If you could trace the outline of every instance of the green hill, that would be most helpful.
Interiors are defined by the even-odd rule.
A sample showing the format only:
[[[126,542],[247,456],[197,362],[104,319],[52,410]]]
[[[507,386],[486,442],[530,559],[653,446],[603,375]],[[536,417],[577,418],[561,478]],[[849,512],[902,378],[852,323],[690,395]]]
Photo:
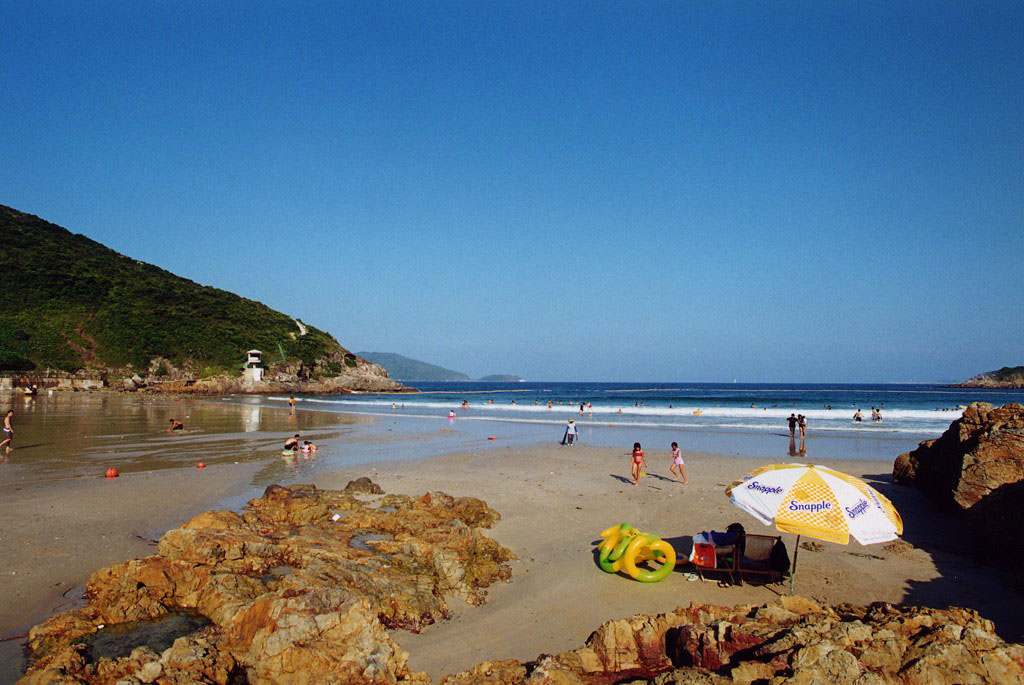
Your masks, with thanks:
[[[977,375],[965,382],[955,387],[974,387],[997,388],[1024,388],[1024,366],[1017,366],[1015,367],[1004,367],[998,370]]]
[[[200,377],[239,371],[246,349],[263,349],[267,362],[280,358],[279,342],[290,366],[306,379],[338,374],[363,363],[340,346],[331,335],[306,324],[304,336],[296,320],[255,301],[182,278],[160,268],[128,258],[88,238],[28,214],[0,205],[0,292],[0,370],[27,370],[47,367],[69,371],[81,369],[146,369],[154,358],[162,358],[175,367],[189,369]]]
[[[358,356],[366,359],[385,368],[390,378],[405,381],[411,380],[426,381],[461,381],[470,380],[467,375],[456,371],[403,356],[395,353],[381,352],[359,352]]]

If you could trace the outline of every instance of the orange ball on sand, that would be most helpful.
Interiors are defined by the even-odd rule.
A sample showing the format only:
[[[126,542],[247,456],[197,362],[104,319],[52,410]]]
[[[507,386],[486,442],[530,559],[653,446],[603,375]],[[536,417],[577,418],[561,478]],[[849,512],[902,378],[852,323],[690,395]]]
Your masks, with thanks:
[[[115,478],[119,476],[119,473],[117,469],[113,467],[111,467],[106,470],[105,475],[106,478]]]

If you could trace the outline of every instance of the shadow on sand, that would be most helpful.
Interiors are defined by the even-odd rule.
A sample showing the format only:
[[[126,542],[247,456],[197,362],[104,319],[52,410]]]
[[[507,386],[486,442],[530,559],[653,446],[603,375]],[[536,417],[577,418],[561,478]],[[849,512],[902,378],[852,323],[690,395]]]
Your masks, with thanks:
[[[890,473],[864,475],[863,479],[891,500],[904,520],[904,534],[901,539],[929,556],[940,577],[926,581],[909,580],[902,603],[937,608],[959,606],[973,609],[994,622],[998,633],[1005,641],[1018,642],[1024,641],[1024,600],[1013,574],[986,563],[982,547],[965,522],[953,514],[944,512],[916,488],[896,485]]]

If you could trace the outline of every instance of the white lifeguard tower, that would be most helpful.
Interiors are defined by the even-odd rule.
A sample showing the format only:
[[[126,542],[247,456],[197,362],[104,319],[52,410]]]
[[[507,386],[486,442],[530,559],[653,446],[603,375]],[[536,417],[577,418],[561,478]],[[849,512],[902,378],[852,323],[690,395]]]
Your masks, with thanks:
[[[253,349],[247,352],[247,360],[244,368],[243,377],[243,382],[248,383],[254,383],[262,381],[264,369],[262,365],[262,351]]]

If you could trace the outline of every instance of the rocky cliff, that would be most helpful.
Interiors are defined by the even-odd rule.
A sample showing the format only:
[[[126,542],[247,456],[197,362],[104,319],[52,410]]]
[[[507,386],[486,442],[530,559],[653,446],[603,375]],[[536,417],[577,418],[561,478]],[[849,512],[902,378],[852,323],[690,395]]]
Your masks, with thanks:
[[[922,441],[917,449],[897,456],[892,474],[896,483],[917,487],[941,507],[962,512],[981,539],[989,543],[978,547],[995,552],[995,558],[1014,565],[1024,563],[1024,518],[1021,514],[1021,504],[1024,500],[1024,405],[1010,404],[997,408],[987,403],[972,403],[938,439]]]

